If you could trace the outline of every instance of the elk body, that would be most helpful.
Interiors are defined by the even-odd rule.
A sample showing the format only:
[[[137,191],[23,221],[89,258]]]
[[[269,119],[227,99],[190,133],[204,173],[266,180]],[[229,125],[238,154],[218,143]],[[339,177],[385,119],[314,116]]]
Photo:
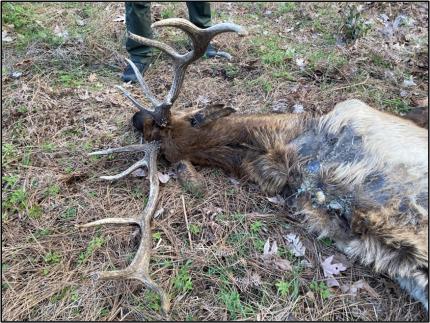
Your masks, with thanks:
[[[167,119],[162,122],[151,116],[162,110],[156,107],[153,113],[142,108],[133,117],[134,126],[143,132],[145,140],[154,140],[160,142],[160,151],[171,164],[185,159],[195,165],[219,167],[229,173],[258,184],[264,193],[283,195],[296,216],[310,231],[333,239],[339,249],[352,258],[372,267],[377,272],[387,274],[395,280],[428,310],[428,131],[406,120],[375,110],[359,100],[348,100],[337,105],[326,116],[310,118],[301,114],[251,115],[233,115],[233,109],[218,105],[195,111],[169,111]],[[135,37],[143,43],[153,45],[154,41]],[[176,27],[182,28],[183,20],[174,19]],[[199,29],[193,26],[191,33],[201,33]]]

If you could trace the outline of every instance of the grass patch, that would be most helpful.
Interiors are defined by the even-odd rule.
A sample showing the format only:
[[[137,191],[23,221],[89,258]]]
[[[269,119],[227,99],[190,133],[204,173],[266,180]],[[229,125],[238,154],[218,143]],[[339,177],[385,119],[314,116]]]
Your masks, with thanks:
[[[402,113],[406,113],[410,111],[411,111],[411,107],[403,100],[398,98],[393,98],[395,99],[384,99],[383,98],[382,103],[387,106],[392,110],[393,110],[397,113],[401,114]]]
[[[49,251],[43,258],[43,259],[47,264],[52,265],[60,263],[61,259],[62,258],[60,253],[55,251]]]
[[[64,42],[63,38],[57,36],[49,29],[43,26],[39,16],[35,12],[35,8],[39,8],[39,4],[30,3],[2,2],[2,25],[13,25],[16,32],[17,32],[16,49],[21,51],[26,49],[29,44],[39,42],[49,46],[56,47],[60,45]]]
[[[80,265],[85,264],[88,259],[92,256],[95,251],[103,246],[106,242],[104,238],[100,236],[95,236],[89,243],[85,251],[86,252],[81,252],[79,255],[78,261],[78,265]]]
[[[193,283],[191,279],[190,272],[190,270],[192,263],[191,261],[187,261],[179,270],[177,275],[173,278],[173,287],[177,293],[182,294],[186,293],[192,290],[193,288]]]

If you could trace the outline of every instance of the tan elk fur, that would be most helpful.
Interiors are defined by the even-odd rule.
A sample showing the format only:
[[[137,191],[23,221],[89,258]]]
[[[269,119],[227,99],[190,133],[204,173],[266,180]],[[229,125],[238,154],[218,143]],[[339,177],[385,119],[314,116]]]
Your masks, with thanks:
[[[163,129],[150,120],[145,120],[143,132],[147,140],[160,140],[162,154],[172,163],[185,159],[196,165],[220,167],[227,172],[258,183],[262,190],[269,194],[282,194],[296,210],[296,214],[310,230],[321,236],[330,236],[343,252],[382,273],[388,274],[428,309],[428,131],[407,120],[376,110],[358,100],[350,100],[337,104],[328,115],[317,118],[307,117],[301,114],[249,115],[231,115],[227,112],[217,114],[226,116],[213,119],[214,111],[225,109],[221,107],[190,112],[172,112],[168,126]],[[192,121],[197,115],[201,122],[196,127]]]

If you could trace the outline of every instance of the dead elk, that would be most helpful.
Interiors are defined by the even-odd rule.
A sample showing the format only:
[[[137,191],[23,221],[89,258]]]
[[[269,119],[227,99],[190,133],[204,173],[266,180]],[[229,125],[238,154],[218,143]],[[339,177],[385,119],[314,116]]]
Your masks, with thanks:
[[[169,46],[154,40],[133,36],[136,41],[161,49],[173,59],[175,72],[172,88],[162,103],[150,92],[143,79],[135,68],[143,92],[156,108],[151,111],[145,109],[127,92],[123,90],[140,111],[133,116],[133,125],[142,132],[146,141],[156,141],[160,143],[160,152],[169,162],[174,163],[184,160],[196,165],[220,167],[229,173],[257,183],[264,192],[271,194],[282,194],[291,206],[296,208],[302,216],[303,225],[320,236],[327,236],[333,239],[339,249],[352,258],[372,267],[377,272],[387,274],[395,280],[428,310],[428,132],[410,121],[378,111],[358,100],[350,100],[337,104],[331,112],[324,116],[311,118],[301,114],[265,115],[233,115],[234,109],[218,105],[195,111],[170,111],[182,84],[187,65],[201,55],[210,38],[219,32],[234,31],[243,34],[243,30],[235,25],[220,25],[202,31],[183,19],[170,19],[155,23],[156,26],[176,26],[188,33],[195,48],[185,55],[179,55]]]

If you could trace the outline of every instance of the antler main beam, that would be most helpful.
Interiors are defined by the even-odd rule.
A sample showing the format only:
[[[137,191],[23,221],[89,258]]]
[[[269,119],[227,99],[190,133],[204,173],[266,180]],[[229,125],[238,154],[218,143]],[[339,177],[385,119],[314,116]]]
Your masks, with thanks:
[[[136,279],[142,282],[146,286],[159,294],[161,301],[161,307],[165,314],[170,310],[170,303],[167,295],[151,278],[149,274],[149,265],[152,239],[151,236],[150,222],[157,206],[159,190],[159,182],[156,163],[159,146],[158,142],[152,142],[147,144],[137,145],[133,145],[125,147],[110,149],[94,152],[88,155],[103,155],[120,152],[140,151],[145,153],[145,157],[133,165],[134,169],[138,167],[146,166],[149,172],[150,190],[147,203],[142,213],[136,216],[128,218],[109,218],[97,220],[83,225],[78,225],[79,228],[86,228],[103,224],[128,224],[139,225],[141,232],[141,239],[139,247],[134,259],[129,266],[124,269],[119,270],[99,272],[94,276],[101,279]],[[116,176],[107,177],[100,177],[106,179],[118,179],[128,174],[127,170]]]
[[[248,34],[241,26],[231,23],[221,23],[205,29],[200,29],[187,20],[178,18],[170,18],[152,24],[152,28],[161,27],[175,27],[184,31],[191,39],[194,48],[191,51],[181,55],[170,46],[156,40],[150,39],[129,33],[128,37],[141,44],[157,48],[166,53],[172,59],[173,63],[174,74],[171,88],[162,102],[156,99],[146,84],[142,76],[133,62],[127,59],[134,71],[144,94],[151,102],[154,108],[153,111],[146,110],[127,92],[121,88],[124,93],[141,111],[145,111],[150,114],[157,124],[161,127],[166,126],[170,116],[170,109],[180,92],[188,65],[203,56],[211,40],[218,34],[228,32],[236,32],[240,37]]]

